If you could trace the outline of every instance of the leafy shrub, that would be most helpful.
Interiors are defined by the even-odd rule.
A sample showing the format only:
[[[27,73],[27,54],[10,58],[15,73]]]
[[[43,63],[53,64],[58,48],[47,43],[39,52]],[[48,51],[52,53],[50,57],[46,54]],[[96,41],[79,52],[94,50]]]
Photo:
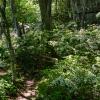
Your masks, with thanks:
[[[7,59],[8,58],[8,54],[7,45],[5,45],[5,42],[3,38],[2,41],[0,39],[0,58],[2,61]]]
[[[4,68],[3,69],[7,68],[8,64],[7,64],[9,61],[9,54],[8,49],[6,44],[5,46],[5,41],[4,40],[6,39],[2,39],[2,42],[0,39],[0,68]]]
[[[40,31],[38,32],[39,31],[32,33],[26,35],[23,40],[19,40],[18,44],[19,44],[17,48],[16,49],[16,55],[17,63],[26,73],[27,71],[30,72],[30,69],[32,71],[37,68],[40,68],[41,70],[42,67],[51,65],[55,62],[53,61],[52,60],[52,54],[54,54],[53,49],[53,47],[49,45],[48,40],[48,33],[42,32]]]
[[[72,99],[79,100],[99,100],[100,96],[100,89],[99,85],[100,81],[100,77],[99,73],[97,74],[94,73],[94,69],[92,68],[91,63],[90,65],[85,57],[75,56],[69,55],[71,56],[66,57],[66,59],[59,62],[56,66],[58,66],[58,68],[51,70],[44,70],[43,73],[44,76],[42,80],[39,85],[38,90],[38,99],[41,100],[74,100]],[[83,59],[86,60],[86,61],[83,63]],[[84,63],[88,63],[86,65]],[[100,69],[99,70],[100,72]]]
[[[0,79],[0,100],[9,100],[7,99],[9,95],[10,96],[14,96],[12,97],[16,96],[16,93],[17,89],[11,81],[10,82],[11,78],[8,76],[3,77],[5,78]]]
[[[54,29],[53,32],[53,41],[57,42],[56,43],[55,47],[54,45],[55,50],[59,56],[63,57],[71,54],[75,55],[76,54],[82,56],[88,56],[88,57],[92,56],[90,59],[90,61],[92,57],[93,59],[93,55],[94,57],[98,55],[99,55],[100,51],[99,53],[100,42],[99,27],[95,26],[90,26],[92,27],[87,28],[87,30],[82,29],[79,31],[74,31],[74,32],[70,30],[66,29]]]

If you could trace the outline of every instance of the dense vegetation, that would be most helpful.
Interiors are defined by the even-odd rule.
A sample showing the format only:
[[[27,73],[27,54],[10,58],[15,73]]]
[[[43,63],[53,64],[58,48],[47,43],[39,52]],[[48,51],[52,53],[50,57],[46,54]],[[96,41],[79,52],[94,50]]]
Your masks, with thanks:
[[[100,0],[0,0],[0,100],[23,100],[24,97],[27,100],[35,100],[33,99],[40,100],[100,100],[100,5]],[[26,96],[28,95],[24,93],[26,88],[32,92],[30,96]],[[36,95],[32,96],[33,90],[34,90]],[[28,86],[25,84],[33,84]],[[31,80],[35,82],[32,83]],[[21,96],[21,98],[17,97]]]

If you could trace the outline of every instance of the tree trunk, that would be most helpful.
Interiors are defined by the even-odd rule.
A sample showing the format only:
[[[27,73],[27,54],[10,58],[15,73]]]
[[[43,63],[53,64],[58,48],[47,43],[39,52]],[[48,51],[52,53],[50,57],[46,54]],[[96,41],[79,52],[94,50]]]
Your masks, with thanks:
[[[2,4],[0,8],[1,18],[2,16],[2,20],[3,24],[2,22],[4,30],[4,34],[6,38],[6,42],[10,53],[11,67],[12,73],[12,79],[14,82],[15,78],[15,60],[16,62],[15,57],[14,50],[12,46],[10,33],[9,29],[8,20],[7,22],[5,7],[6,9],[6,0],[2,0]]]
[[[10,0],[10,3],[12,15],[13,23],[13,27],[15,28],[15,32],[16,31],[18,36],[21,37],[22,37],[22,33],[18,22],[16,16],[16,9],[15,0]]]
[[[50,30],[52,25],[51,26],[52,21],[51,16],[51,10],[52,0],[38,0],[39,2],[40,9],[41,13],[42,25],[43,28],[49,30]]]

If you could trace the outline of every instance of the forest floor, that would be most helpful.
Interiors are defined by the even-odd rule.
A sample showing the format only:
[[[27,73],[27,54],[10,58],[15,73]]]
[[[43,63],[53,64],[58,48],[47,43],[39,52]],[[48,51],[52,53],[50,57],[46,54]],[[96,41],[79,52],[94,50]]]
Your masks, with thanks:
[[[23,83],[22,86],[23,86],[21,90],[20,88],[19,91],[17,94],[18,94],[16,98],[15,97],[11,97],[7,100],[35,100],[36,98],[36,91],[37,81],[34,79],[28,80],[30,79],[26,78]],[[0,70],[0,76],[4,76],[8,73],[7,72],[1,69]]]
[[[14,100],[35,100],[36,96],[36,86],[37,82],[33,79],[34,80],[27,80],[29,79],[25,80],[24,85],[24,89],[19,93],[17,98]]]

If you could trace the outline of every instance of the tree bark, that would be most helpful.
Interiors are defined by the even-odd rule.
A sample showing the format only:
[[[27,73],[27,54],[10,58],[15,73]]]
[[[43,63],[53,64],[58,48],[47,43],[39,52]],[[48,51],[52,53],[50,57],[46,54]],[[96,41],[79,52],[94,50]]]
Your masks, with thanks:
[[[5,12],[6,6],[6,0],[2,0],[2,4],[0,8],[1,18],[2,16],[2,22],[4,30],[4,34],[6,38],[6,42],[10,53],[11,67],[12,73],[12,79],[14,82],[15,78],[15,64],[16,60],[15,59],[15,55],[13,47],[11,42],[11,38],[9,29],[9,25],[6,17],[6,10]]]
[[[51,26],[52,21],[51,14],[51,10],[52,0],[38,0],[39,2],[40,9],[41,13],[42,25],[44,29],[50,30],[52,25]]]
[[[10,3],[12,15],[13,23],[13,27],[15,28],[15,32],[16,31],[18,36],[21,37],[22,37],[22,33],[18,22],[17,20],[16,13],[16,9],[15,0],[10,0]]]

